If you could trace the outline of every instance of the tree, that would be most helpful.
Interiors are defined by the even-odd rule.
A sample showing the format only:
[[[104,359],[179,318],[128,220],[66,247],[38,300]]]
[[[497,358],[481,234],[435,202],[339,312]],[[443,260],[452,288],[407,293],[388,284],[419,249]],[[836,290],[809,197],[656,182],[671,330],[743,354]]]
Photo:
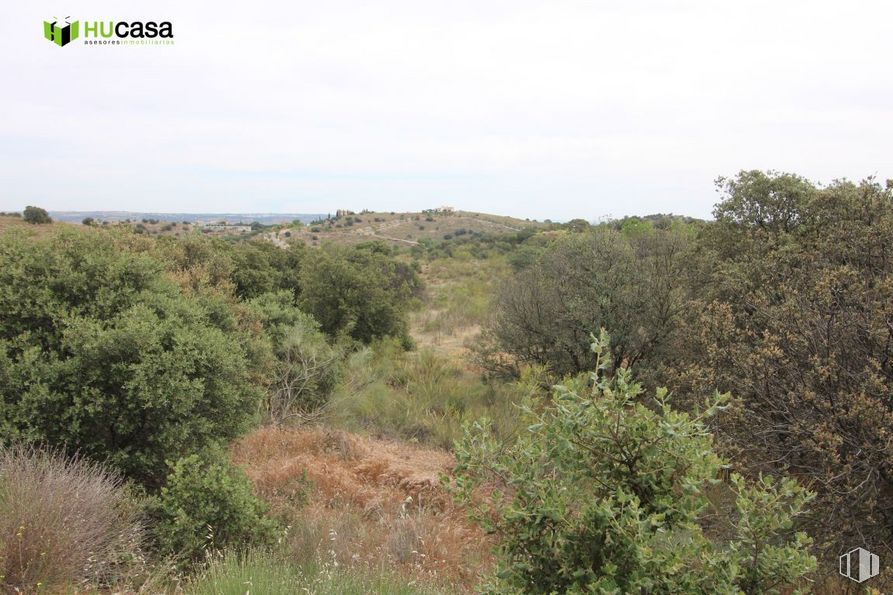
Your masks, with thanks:
[[[696,284],[693,280],[696,260],[691,239],[685,231],[655,230],[628,238],[616,231],[602,227],[591,232],[575,234],[551,245],[534,263],[507,280],[500,289],[494,305],[495,315],[486,332],[480,351],[482,362],[488,369],[516,374],[518,363],[546,364],[557,376],[580,373],[592,367],[592,355],[588,348],[588,335],[579,329],[606,327],[614,333],[617,358],[632,366],[659,361]]]
[[[749,486],[736,474],[728,494],[733,502],[725,537],[712,537],[702,527],[709,508],[708,489],[714,491],[723,461],[715,453],[705,421],[717,412],[725,396],[714,396],[696,418],[672,409],[664,388],[648,403],[627,367],[617,368],[614,377],[607,376],[611,366],[606,333],[591,342],[596,368],[587,381],[581,378],[569,386],[557,387],[554,402],[527,404],[528,431],[507,447],[497,443],[487,421],[470,426],[456,448],[456,493],[465,501],[475,505],[477,519],[497,540],[498,569],[489,590],[508,593],[781,593],[803,585],[804,575],[815,568],[815,559],[808,553],[809,537],[791,529],[811,495],[793,481],[762,478]]]
[[[323,331],[332,336],[345,335],[364,343],[386,336],[399,337],[406,345],[410,343],[406,314],[411,301],[421,287],[414,268],[394,259],[385,245],[371,244],[366,246],[350,247],[331,245],[309,252],[301,271],[299,307],[313,316],[320,324]]]
[[[47,224],[52,223],[52,220],[48,214],[47,211],[41,208],[33,206],[26,206],[23,212],[23,220],[32,224]]]
[[[252,369],[254,340],[224,297],[207,294],[186,295],[165,275],[163,265],[145,253],[133,252],[110,234],[89,234],[67,229],[40,241],[14,235],[0,239],[0,391],[0,435],[3,440],[19,439],[64,447],[105,462],[152,489],[164,481],[166,462],[209,446],[226,443],[247,428],[257,410],[261,395],[253,380],[263,369]]]
[[[693,303],[681,336],[687,337],[684,350],[679,351],[668,380],[677,393],[699,396],[714,389],[735,391],[735,406],[717,420],[724,449],[750,472],[769,469],[803,478],[817,491],[811,530],[830,557],[856,542],[877,551],[893,547],[893,458],[888,434],[893,424],[893,310],[893,192],[870,179],[860,184],[841,181],[821,190],[794,175],[744,172],[724,185],[726,194],[716,210],[717,222],[704,237],[704,245],[717,256],[716,270],[705,298]]]

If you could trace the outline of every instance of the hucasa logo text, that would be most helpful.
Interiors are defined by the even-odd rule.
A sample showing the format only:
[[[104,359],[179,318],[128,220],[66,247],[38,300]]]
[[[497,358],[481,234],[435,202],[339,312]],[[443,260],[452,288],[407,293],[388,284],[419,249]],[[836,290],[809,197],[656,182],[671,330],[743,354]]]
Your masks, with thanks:
[[[83,45],[173,45],[173,24],[168,21],[159,22],[153,21],[116,22],[112,21],[75,21],[71,24],[67,16],[63,22],[54,17],[52,22],[44,21],[44,35],[46,39],[52,41],[61,47],[79,38],[83,34]]]

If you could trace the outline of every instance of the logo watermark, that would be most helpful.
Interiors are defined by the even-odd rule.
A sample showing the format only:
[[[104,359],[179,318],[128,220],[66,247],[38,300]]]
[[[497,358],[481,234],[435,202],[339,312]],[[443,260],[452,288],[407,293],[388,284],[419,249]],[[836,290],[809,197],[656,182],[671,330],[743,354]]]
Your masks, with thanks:
[[[859,583],[863,582],[878,575],[880,571],[879,557],[865,549],[858,547],[844,554],[839,557],[839,574]]]
[[[53,22],[44,21],[44,38],[62,47],[79,38],[79,20],[72,23],[68,22],[69,17],[65,17],[65,23],[60,23],[58,18],[54,17]]]
[[[174,45],[173,24],[169,21],[132,21],[94,20],[69,22],[70,17],[65,17],[64,22],[54,16],[53,21],[44,21],[44,38],[62,47],[82,37],[82,45]]]

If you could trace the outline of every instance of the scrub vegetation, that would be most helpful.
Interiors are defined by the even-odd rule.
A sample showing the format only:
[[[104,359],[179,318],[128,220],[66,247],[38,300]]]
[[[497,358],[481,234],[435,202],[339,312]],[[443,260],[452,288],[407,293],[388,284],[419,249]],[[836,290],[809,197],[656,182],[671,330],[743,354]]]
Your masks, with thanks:
[[[718,181],[720,197],[711,222],[665,214],[601,222],[541,223],[440,209],[411,213],[340,212],[312,223],[209,233],[185,223],[156,234],[154,224],[53,223],[39,207],[0,217],[0,592],[284,593],[565,593],[838,593],[837,555],[860,545],[887,559],[893,552],[893,466],[889,428],[893,426],[893,189],[872,179],[819,186],[793,174],[749,171]],[[882,590],[893,578],[882,573],[871,585]]]

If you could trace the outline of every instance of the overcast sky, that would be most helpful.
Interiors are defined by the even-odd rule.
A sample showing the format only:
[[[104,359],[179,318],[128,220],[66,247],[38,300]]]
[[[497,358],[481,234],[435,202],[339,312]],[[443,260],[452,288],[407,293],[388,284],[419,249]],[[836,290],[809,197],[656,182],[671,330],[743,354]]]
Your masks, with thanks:
[[[0,27],[0,210],[18,210],[31,203],[53,210],[118,210],[192,212],[330,212],[336,209],[413,210],[443,205],[472,210],[556,220],[667,212],[708,217],[716,198],[713,179],[751,168],[792,171],[824,183],[836,178],[893,177],[893,5],[888,2],[747,1],[599,2],[502,0],[396,1],[221,1],[188,7],[182,2],[56,1],[7,3]],[[42,21],[55,16],[84,21],[171,20],[176,44],[170,47],[93,47],[74,42],[62,49],[42,38]]]

